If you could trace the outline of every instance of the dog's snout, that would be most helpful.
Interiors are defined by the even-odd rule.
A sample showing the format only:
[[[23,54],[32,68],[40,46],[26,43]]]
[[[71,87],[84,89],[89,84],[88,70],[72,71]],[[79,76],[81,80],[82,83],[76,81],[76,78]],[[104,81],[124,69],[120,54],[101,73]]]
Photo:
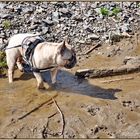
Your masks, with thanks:
[[[76,55],[72,55],[72,56],[69,60],[68,58],[69,63],[67,63],[64,67],[68,69],[70,69],[74,67],[77,62]]]

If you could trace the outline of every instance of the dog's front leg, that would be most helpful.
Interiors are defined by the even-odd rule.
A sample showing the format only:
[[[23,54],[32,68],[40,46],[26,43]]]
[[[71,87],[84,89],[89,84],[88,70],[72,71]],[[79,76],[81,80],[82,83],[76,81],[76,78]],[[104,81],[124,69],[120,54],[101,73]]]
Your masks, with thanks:
[[[37,85],[38,89],[45,89],[43,81],[41,74],[42,73],[38,73],[34,72],[33,73],[37,81]]]
[[[55,84],[56,82],[56,78],[58,70],[57,68],[52,70],[51,71],[51,76],[52,84]]]

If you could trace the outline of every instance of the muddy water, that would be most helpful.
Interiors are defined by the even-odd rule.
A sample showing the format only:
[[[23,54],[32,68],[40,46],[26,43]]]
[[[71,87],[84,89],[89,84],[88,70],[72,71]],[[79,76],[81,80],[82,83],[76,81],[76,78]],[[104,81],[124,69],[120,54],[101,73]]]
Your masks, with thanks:
[[[15,75],[15,80],[13,84],[8,84],[8,78],[0,79],[0,107],[0,138],[53,138],[59,138],[63,137],[58,135],[61,130],[62,126],[61,121],[62,121],[61,116],[58,111],[55,105],[52,101],[52,97],[54,98],[64,114],[65,120],[64,138],[140,138],[140,88],[139,84],[140,78],[140,73],[128,75],[121,76],[117,76],[105,78],[93,79],[77,79],[74,75],[75,71],[80,68],[86,68],[109,67],[110,65],[117,66],[121,65],[121,61],[118,59],[105,58],[105,57],[98,55],[93,55],[85,60],[76,67],[69,71],[63,70],[59,71],[57,78],[57,85],[52,87],[49,72],[42,73],[45,83],[46,90],[38,90],[36,87],[36,80],[32,74],[24,74],[16,70]],[[130,80],[123,80],[111,82],[107,82],[108,80],[117,79],[127,78],[131,76]],[[52,115],[52,117],[48,117]]]
[[[1,106],[0,111],[0,137],[13,138],[43,138],[43,130],[48,121],[48,117],[53,114],[57,112],[55,105],[51,102],[48,106],[48,102],[53,97],[57,102],[64,114],[66,123],[65,128],[64,137],[67,138],[125,138],[129,137],[133,138],[139,138],[140,134],[140,96],[139,98],[140,90],[139,84],[140,78],[140,74],[135,74],[105,78],[85,80],[80,80],[75,77],[72,72],[64,71],[60,71],[57,78],[58,82],[56,87],[51,87],[50,82],[50,76],[48,72],[43,74],[45,82],[46,90],[40,91],[36,89],[36,81],[34,77],[30,74],[23,74],[17,71],[16,70],[15,77],[15,82],[12,84],[8,84],[8,79],[6,78],[0,80],[0,96],[1,100],[0,105]],[[58,113],[49,120],[49,129],[54,133],[58,133],[61,129],[61,121],[60,114]],[[104,83],[102,82],[112,79],[124,78],[125,77],[132,77],[135,79],[127,80],[123,80],[118,82]],[[17,121],[17,119],[23,116],[38,106],[40,107],[22,119]],[[47,137],[58,137],[60,136],[54,135],[44,135]],[[47,102],[41,106],[40,105],[45,102]],[[13,124],[13,120],[15,121]]]

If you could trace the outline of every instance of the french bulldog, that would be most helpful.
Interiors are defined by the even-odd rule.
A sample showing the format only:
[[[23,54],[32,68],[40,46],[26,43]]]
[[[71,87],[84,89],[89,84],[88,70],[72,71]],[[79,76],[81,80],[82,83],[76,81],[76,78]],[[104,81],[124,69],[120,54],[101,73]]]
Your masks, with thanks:
[[[34,52],[32,56],[32,64],[34,68],[40,69],[44,69],[49,67],[53,65],[55,65],[55,67],[50,70],[51,74],[51,78],[52,84],[55,84],[56,83],[56,79],[57,73],[59,69],[64,68],[70,69],[74,67],[77,61],[76,58],[76,54],[74,50],[71,45],[70,46],[65,38],[64,41],[63,41],[59,43],[48,42],[44,40],[44,41],[38,44],[37,45],[34,50]],[[22,34],[17,34],[12,36],[9,41],[8,46],[7,46],[5,51],[6,53],[6,59],[8,67],[8,73],[9,83],[11,83],[13,82],[14,74],[14,68],[17,63],[17,66],[20,71],[23,71],[23,67],[22,62],[23,62],[23,58],[25,51],[23,47],[21,46],[24,44],[22,44],[25,39],[29,37],[35,39],[33,38],[38,38],[39,40],[40,36],[39,35],[28,33],[20,33]],[[37,72],[33,71],[33,73],[37,81],[37,87],[40,89],[45,89],[42,77],[40,72]]]

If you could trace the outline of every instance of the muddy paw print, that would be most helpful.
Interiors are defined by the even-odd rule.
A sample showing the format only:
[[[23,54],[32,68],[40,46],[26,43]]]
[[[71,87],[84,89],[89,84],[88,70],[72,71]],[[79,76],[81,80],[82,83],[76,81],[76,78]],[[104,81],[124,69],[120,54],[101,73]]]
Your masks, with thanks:
[[[118,116],[116,116],[119,121],[123,124],[125,123],[124,115],[125,114],[121,112],[116,115]]]
[[[103,131],[107,130],[107,127],[103,125],[99,126],[96,126],[94,131],[94,135],[95,134],[102,130]]]
[[[124,107],[128,107],[132,105],[132,101],[122,101],[122,103]]]
[[[95,137],[96,134],[96,138],[114,138],[115,137],[112,131],[111,133],[110,130],[106,127],[108,126],[103,125],[97,126],[99,125],[95,126],[95,128],[90,130],[92,131],[92,135],[93,133]]]
[[[122,101],[122,105],[125,107],[130,108],[131,112],[132,111],[136,108],[135,102],[133,101]]]
[[[86,105],[84,104],[79,107],[81,108],[90,114],[90,115],[94,116],[100,111],[100,107],[95,106],[91,105]]]
[[[98,111],[99,113],[100,109],[99,107],[89,106],[87,108],[87,112],[91,114],[89,115],[95,116],[97,113]]]

